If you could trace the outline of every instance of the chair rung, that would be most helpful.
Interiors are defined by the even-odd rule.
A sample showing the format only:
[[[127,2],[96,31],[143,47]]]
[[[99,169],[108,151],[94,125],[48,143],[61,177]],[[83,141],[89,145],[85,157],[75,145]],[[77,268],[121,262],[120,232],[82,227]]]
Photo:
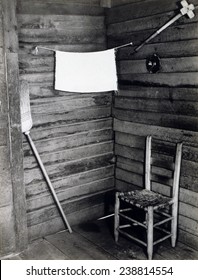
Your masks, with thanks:
[[[132,236],[129,234],[123,231],[124,230],[117,229],[120,233],[124,235],[133,240],[134,240],[143,245],[146,247],[147,247],[147,244],[141,240]]]
[[[154,245],[155,245],[171,237],[173,235],[171,234],[168,235],[160,239],[155,241],[153,244]]]
[[[120,209],[120,212],[127,212],[132,210],[132,208],[128,208],[124,209]]]
[[[165,223],[173,219],[173,217],[169,217],[169,218],[163,220],[154,224],[153,227],[157,227],[157,226]]]
[[[155,229],[156,229],[167,234],[170,234],[171,232],[159,227],[155,227]]]
[[[131,218],[123,214],[119,213],[120,216],[134,223],[138,224],[138,225],[143,227],[146,228],[146,225],[142,223],[137,221],[137,220]]]
[[[119,226],[120,229],[125,228],[131,227],[131,224],[125,224],[127,225],[123,225]]]
[[[153,208],[155,211],[160,208],[164,208],[164,207],[163,203],[162,205],[158,205],[153,207]],[[169,206],[174,203],[171,201],[170,201],[166,204],[165,208],[167,206]]]
[[[165,212],[160,211],[156,210],[155,211],[156,214],[160,214],[166,217],[171,217],[172,215]]]

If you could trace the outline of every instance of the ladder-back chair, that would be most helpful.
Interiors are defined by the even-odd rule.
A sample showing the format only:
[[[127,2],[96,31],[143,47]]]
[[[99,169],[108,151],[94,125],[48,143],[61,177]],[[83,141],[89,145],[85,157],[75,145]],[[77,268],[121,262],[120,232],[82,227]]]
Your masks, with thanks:
[[[121,234],[143,245],[147,248],[148,259],[152,259],[153,253],[153,246],[171,237],[171,244],[174,248],[176,244],[177,232],[178,206],[179,185],[182,151],[182,143],[178,143],[176,146],[176,153],[170,164],[166,161],[161,159],[152,157],[151,146],[152,137],[147,135],[146,142],[145,165],[145,185],[144,189],[124,192],[120,191],[116,191],[115,202],[114,231],[115,241],[118,242],[119,234]],[[172,176],[172,180],[168,180],[170,185],[170,181],[172,185],[167,188],[173,187],[172,188],[170,197],[155,191],[152,188],[153,181],[152,170],[154,169],[158,168],[162,170],[168,169]],[[145,241],[139,238],[139,235],[135,235],[134,232],[137,231],[137,228],[146,229]],[[136,213],[137,208],[143,212],[143,217],[138,214],[133,218],[133,213]],[[155,230],[163,235],[154,240],[154,234]],[[125,208],[121,208],[123,204]],[[142,217],[140,220],[139,217]]]

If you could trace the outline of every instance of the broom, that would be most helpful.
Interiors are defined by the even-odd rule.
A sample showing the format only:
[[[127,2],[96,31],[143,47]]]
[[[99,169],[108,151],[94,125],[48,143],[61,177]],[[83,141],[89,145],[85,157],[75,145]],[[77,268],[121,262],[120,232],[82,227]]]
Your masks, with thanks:
[[[30,108],[29,87],[27,82],[23,81],[22,80],[20,87],[20,99],[21,119],[22,133],[24,133],[26,137],[35,156],[43,175],[51,191],[53,197],[56,203],[57,207],[61,214],[62,218],[70,233],[72,233],[72,230],[68,222],[61,205],[54,189],[51,182],[49,177],[43,164],[39,154],[33,141],[30,135],[30,131],[33,125]]]

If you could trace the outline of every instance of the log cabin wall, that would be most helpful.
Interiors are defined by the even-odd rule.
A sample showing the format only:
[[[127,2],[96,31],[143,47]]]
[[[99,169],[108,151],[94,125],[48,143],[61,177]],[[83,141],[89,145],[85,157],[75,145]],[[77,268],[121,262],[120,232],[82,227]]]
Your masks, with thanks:
[[[140,186],[143,180],[143,157],[144,137],[149,134],[159,139],[158,147],[163,154],[163,145],[167,140],[169,148],[175,143],[180,141],[184,142],[180,187],[179,220],[179,239],[192,246],[198,248],[198,131],[198,57],[198,0],[189,1],[196,6],[195,12],[196,16],[191,20],[184,17],[153,40],[136,54],[130,55],[133,49],[131,47],[120,50],[118,54],[119,82],[120,89],[115,98],[114,106],[115,152],[117,158],[116,173],[116,186],[136,185]],[[132,41],[136,47],[176,14],[178,10],[177,1],[168,0],[164,1],[158,0],[133,0],[119,1],[112,1],[112,8],[107,11],[107,23],[108,47],[112,47]],[[155,53],[161,58],[161,68],[159,73],[153,74],[148,73],[146,67],[146,58]]]
[[[65,213],[71,225],[77,223],[100,216],[104,213],[104,201],[109,192],[114,186],[114,166],[111,161],[113,157],[113,137],[111,111],[112,93],[98,93],[82,94],[57,91],[53,90],[54,76],[54,52],[39,49],[38,55],[35,54],[35,46],[43,46],[59,50],[80,52],[95,51],[106,49],[106,33],[104,21],[104,10],[100,5],[100,1],[85,1],[49,0],[45,1],[39,0],[18,0],[19,56],[20,78],[29,83],[33,124],[31,134],[63,207]],[[24,163],[29,241],[51,233],[56,232],[64,228],[62,221],[50,193],[27,142],[24,137]]]

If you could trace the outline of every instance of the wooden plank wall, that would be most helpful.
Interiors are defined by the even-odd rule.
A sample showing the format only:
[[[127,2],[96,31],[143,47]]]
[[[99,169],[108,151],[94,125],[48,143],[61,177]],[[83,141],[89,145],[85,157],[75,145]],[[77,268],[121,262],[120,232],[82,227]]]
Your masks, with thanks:
[[[113,137],[111,111],[112,93],[98,93],[82,94],[57,91],[53,90],[54,74],[54,52],[40,50],[37,56],[34,48],[39,45],[60,50],[81,52],[102,50],[106,48],[106,41],[104,19],[104,10],[100,6],[98,1],[88,1],[84,0],[78,1],[55,0],[51,1],[27,0],[18,0],[19,52],[20,78],[29,83],[31,102],[31,109],[33,120],[33,127],[31,134],[54,186],[66,214],[71,225],[75,223],[97,217],[104,213],[104,201],[109,192],[114,186],[114,166],[111,161],[113,157]],[[29,233],[29,239],[32,240],[63,229],[63,225],[46,184],[35,160],[25,139],[24,140],[24,162],[27,203],[27,214]]]
[[[111,0],[111,7],[121,6],[126,5],[132,3],[134,3],[144,1],[146,0]]]
[[[198,0],[191,0],[196,6],[196,17],[190,20],[184,17],[170,27],[136,54],[131,55],[133,48],[124,48],[117,54],[119,73],[119,81],[120,89],[115,98],[114,106],[115,152],[117,157],[116,176],[116,186],[141,185],[143,178],[143,167],[142,163],[143,157],[144,137],[149,134],[159,139],[163,145],[168,140],[170,146],[180,140],[184,142],[180,187],[179,230],[179,239],[198,249],[198,131],[198,57]],[[158,0],[132,0],[130,1],[115,1],[115,6],[107,11],[108,37],[108,47],[112,47],[132,41],[136,47],[160,27],[178,11],[177,1],[168,0],[164,1]],[[156,52],[161,59],[161,68],[159,73],[153,74],[148,73],[146,69],[146,58]]]

